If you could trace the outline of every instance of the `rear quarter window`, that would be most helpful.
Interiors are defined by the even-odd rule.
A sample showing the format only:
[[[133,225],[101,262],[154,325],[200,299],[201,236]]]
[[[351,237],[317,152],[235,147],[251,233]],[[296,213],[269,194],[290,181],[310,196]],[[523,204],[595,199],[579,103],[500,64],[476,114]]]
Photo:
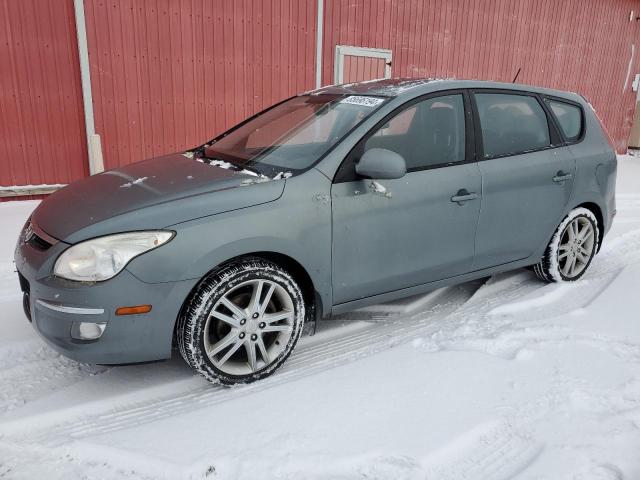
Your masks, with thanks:
[[[482,134],[484,153],[486,158],[515,154],[549,147],[551,143],[549,127],[546,115],[542,106],[535,97],[526,95],[493,93],[476,93],[475,96]]]
[[[578,106],[559,101],[547,99],[546,102],[556,118],[565,138],[569,142],[575,142],[580,138],[583,130],[583,118],[582,111]]]

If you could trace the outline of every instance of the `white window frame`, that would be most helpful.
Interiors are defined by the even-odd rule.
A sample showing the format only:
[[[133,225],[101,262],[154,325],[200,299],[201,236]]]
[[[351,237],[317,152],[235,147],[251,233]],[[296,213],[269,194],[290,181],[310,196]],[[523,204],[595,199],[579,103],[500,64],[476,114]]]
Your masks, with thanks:
[[[385,60],[385,74],[384,78],[391,78],[392,51],[385,49],[370,48],[353,46],[337,45],[335,52],[335,58],[334,79],[336,84],[340,84],[344,83],[344,57],[347,56],[364,57],[381,58]]]

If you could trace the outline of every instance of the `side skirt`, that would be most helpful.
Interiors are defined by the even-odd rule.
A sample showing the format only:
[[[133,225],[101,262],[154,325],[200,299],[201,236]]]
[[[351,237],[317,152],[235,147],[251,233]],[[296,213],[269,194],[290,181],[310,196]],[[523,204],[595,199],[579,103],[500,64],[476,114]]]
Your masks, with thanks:
[[[525,259],[501,265],[480,270],[457,276],[385,293],[334,305],[331,310],[331,315],[337,315],[368,306],[429,292],[436,289],[443,287],[466,282],[508,271],[531,266],[540,260],[533,260],[537,256],[532,256]]]

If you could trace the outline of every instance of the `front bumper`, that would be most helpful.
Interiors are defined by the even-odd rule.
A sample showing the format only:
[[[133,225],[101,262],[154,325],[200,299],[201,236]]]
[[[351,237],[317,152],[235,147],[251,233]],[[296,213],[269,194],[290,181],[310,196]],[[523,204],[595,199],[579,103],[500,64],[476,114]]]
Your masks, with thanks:
[[[52,276],[53,264],[59,255],[69,245],[58,242],[46,248],[26,242],[21,237],[15,252],[15,260],[25,298],[24,308],[36,331],[55,349],[66,356],[82,362],[101,364],[117,364],[134,363],[166,359],[171,357],[174,324],[181,307],[197,280],[159,283],[145,283],[125,269],[112,279],[93,284],[70,281]],[[74,324],[81,321],[104,324],[104,332],[97,340],[76,340],[71,334]],[[118,307],[151,304],[152,310],[145,314],[118,316],[114,314]]]

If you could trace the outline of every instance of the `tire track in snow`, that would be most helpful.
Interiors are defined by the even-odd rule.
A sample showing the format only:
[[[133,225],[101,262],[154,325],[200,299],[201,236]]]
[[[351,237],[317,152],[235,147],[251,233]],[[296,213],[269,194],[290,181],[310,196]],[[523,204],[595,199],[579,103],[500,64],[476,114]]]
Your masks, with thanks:
[[[487,322],[487,314],[497,307],[544,289],[558,287],[540,283],[533,274],[523,269],[496,275],[485,282],[477,281],[446,288],[431,293],[418,312],[408,317],[390,314],[389,308],[382,308],[379,316],[372,312],[374,321],[366,328],[336,339],[329,344],[322,342],[315,344],[312,336],[308,345],[301,345],[276,375],[255,384],[229,389],[206,384],[168,397],[162,397],[139,403],[126,404],[102,415],[76,418],[45,431],[35,441],[55,445],[71,438],[75,439],[110,432],[179,414],[185,407],[186,402],[196,407],[218,403],[288,382],[369,356],[397,345],[429,335],[436,341],[416,344],[426,349],[475,350],[512,359],[527,340],[540,337],[549,330],[538,331],[534,336],[530,331],[517,338],[511,317]],[[579,308],[599,291],[599,282],[590,281],[590,288],[583,288],[580,295],[573,295],[575,302],[563,303],[563,308],[547,315],[551,317]],[[504,330],[511,331],[513,348],[504,349],[505,339],[498,336]],[[619,267],[613,267],[603,260],[600,264],[600,274],[615,273]],[[548,344],[562,340],[563,332],[557,332],[546,340]],[[640,237],[639,231],[630,232],[629,238]],[[597,342],[597,339],[584,338],[583,342]],[[491,348],[492,343],[501,348]]]
[[[329,344],[322,342],[300,347],[276,375],[254,384],[229,389],[208,384],[168,397],[121,406],[108,413],[77,418],[44,431],[38,437],[30,436],[35,442],[55,446],[68,441],[111,432],[180,414],[188,404],[193,408],[202,408],[285,383],[355,361],[405,343],[429,333],[436,333],[440,324],[454,318],[463,323],[468,311],[486,310],[504,299],[517,298],[533,288],[542,288],[543,284],[534,280],[531,272],[515,271],[492,278],[487,284],[480,280],[445,288],[428,294],[431,298],[423,304],[419,312],[410,317],[388,317],[386,322],[377,321],[364,330],[338,338]]]
[[[104,414],[75,417],[64,423],[47,428],[39,435],[29,434],[29,440],[39,444],[54,446],[84,437],[106,433],[172,416],[183,412],[186,404],[191,408],[202,408],[286,383],[381,352],[401,343],[405,343],[420,335],[435,322],[451,314],[467,301],[480,286],[482,282],[476,281],[438,290],[429,294],[432,299],[424,304],[420,314],[410,319],[390,319],[386,322],[374,322],[361,330],[344,336],[335,338],[329,343],[313,341],[315,337],[308,338],[307,344],[300,344],[288,361],[277,374],[260,382],[233,388],[227,388],[204,383],[200,386],[165,397],[156,398],[143,402],[122,405]],[[11,424],[0,425],[0,430],[13,431]],[[17,434],[15,440],[20,441],[20,425],[15,425]],[[46,426],[46,416],[38,420],[38,424]]]
[[[70,386],[87,378],[105,372],[106,367],[78,363],[63,356],[48,347],[40,338],[34,337],[33,339],[7,343],[0,347],[0,412],[0,419],[7,416],[7,413],[28,403]],[[22,296],[18,286],[17,274],[13,263],[5,262],[0,264],[0,292],[5,292],[0,298],[0,308],[4,309],[7,305],[16,303],[21,306]],[[21,307],[15,313],[23,315]]]
[[[572,284],[541,284],[524,272],[519,275],[512,273],[500,274],[493,277],[457,312],[457,316],[451,316],[439,324],[440,328],[429,337],[424,337],[414,341],[414,346],[425,351],[451,350],[456,351],[475,351],[510,359],[529,348],[551,347],[567,344],[579,344],[598,349],[632,362],[640,362],[640,346],[593,334],[569,334],[570,328],[544,322],[588,306],[628,264],[640,263],[640,228],[619,237],[603,247],[601,253],[592,264],[592,268],[584,278]],[[507,281],[518,282],[518,287],[496,296],[495,292]]]
[[[179,413],[186,408],[201,408],[278,385],[368,356],[426,334],[438,337],[444,330],[436,328],[442,323],[451,334],[461,334],[459,339],[466,340],[475,335],[483,339],[483,333],[498,334],[511,329],[510,336],[528,341],[535,338],[547,342],[575,341],[576,337],[562,337],[562,331],[549,336],[550,326],[542,326],[540,331],[534,332],[526,326],[518,331],[513,329],[513,321],[496,323],[492,318],[490,328],[484,331],[477,329],[480,323],[487,320],[487,314],[497,306],[547,287],[537,282],[526,272],[520,271],[496,276],[476,290],[464,285],[459,288],[467,288],[467,295],[458,298],[453,294],[449,305],[439,304],[458,287],[450,287],[441,291],[415,315],[409,318],[399,319],[383,311],[379,318],[385,318],[386,322],[378,322],[360,331],[347,335],[330,345],[322,344],[315,345],[313,339],[297,351],[277,376],[256,384],[229,390],[207,385],[168,396],[134,404],[125,404],[104,415],[75,417],[49,428],[43,427],[40,435],[32,440],[39,444],[53,446],[73,440],[150,422]],[[600,280],[607,282],[627,261],[638,262],[640,230],[635,230],[606,243],[599,257],[600,261],[594,262],[585,282],[584,295],[580,295],[578,301],[563,305],[561,309],[552,310],[543,316],[547,318],[569,311],[589,299],[602,287]],[[619,354],[637,360],[637,346],[619,343]],[[578,340],[600,346],[610,351],[611,341],[599,343],[602,339],[586,337]],[[512,448],[514,458],[519,458],[517,451],[528,451],[528,447],[522,448]],[[425,318],[428,312],[434,316]],[[620,255],[621,251],[631,256]]]
[[[589,305],[611,284],[624,268],[634,264],[640,264],[640,229],[634,229],[610,241],[605,241],[600,253],[594,258],[591,267],[582,279],[572,283],[541,284],[534,276],[528,276],[524,271],[520,277],[511,277],[514,272],[493,276],[474,296],[480,298],[492,293],[494,284],[500,285],[503,281],[519,281],[530,290],[512,302],[504,298],[498,298],[494,308],[477,312],[489,316],[488,324],[497,324],[502,317],[512,323],[515,317],[518,322],[535,321],[539,325],[541,320],[553,318],[571,312]],[[473,312],[469,312],[471,322],[475,316]],[[467,307],[473,303],[469,302]]]
[[[558,349],[578,345],[600,350],[625,362],[640,365],[640,346],[623,340],[615,340],[599,334],[571,333],[571,329],[542,322],[592,303],[620,273],[624,267],[632,263],[640,263],[640,230],[634,230],[606,245],[599,258],[585,280],[573,285],[551,285],[532,290],[525,297],[509,304],[507,297],[501,305],[491,309],[492,295],[510,276],[495,276],[475,293],[474,297],[457,312],[462,321],[450,315],[442,329],[430,338],[415,340],[413,345],[428,352],[442,350],[459,350],[476,351],[505,358],[517,358],[529,349],[551,348]],[[544,403],[534,401],[524,405],[514,414],[509,416],[508,429],[503,432],[497,425],[495,434],[476,436],[473,430],[425,459],[426,478],[451,479],[469,478],[478,479],[508,479],[523,471],[538,457],[544,447],[523,435],[531,419],[544,415],[546,407]],[[559,391],[551,393],[547,400],[551,403],[566,403],[580,393],[582,402],[590,402],[590,407],[603,413],[614,410],[625,416],[630,411],[640,411],[637,385],[632,385],[612,396],[610,390],[587,391],[578,383],[567,393],[565,385],[573,379],[563,382]],[[523,286],[530,282],[523,276],[510,278]]]
[[[0,416],[29,402],[59,390],[63,389],[88,377],[103,373],[108,368],[75,362],[55,352],[38,340],[24,342],[10,347],[0,348],[0,382],[4,387],[0,392]]]
[[[496,421],[490,423],[477,426],[427,456],[422,462],[425,473],[425,478],[443,480],[458,480],[462,479],[485,480],[505,480],[510,479],[526,469],[539,455],[543,449],[543,445],[536,442],[529,436],[506,421]]]

